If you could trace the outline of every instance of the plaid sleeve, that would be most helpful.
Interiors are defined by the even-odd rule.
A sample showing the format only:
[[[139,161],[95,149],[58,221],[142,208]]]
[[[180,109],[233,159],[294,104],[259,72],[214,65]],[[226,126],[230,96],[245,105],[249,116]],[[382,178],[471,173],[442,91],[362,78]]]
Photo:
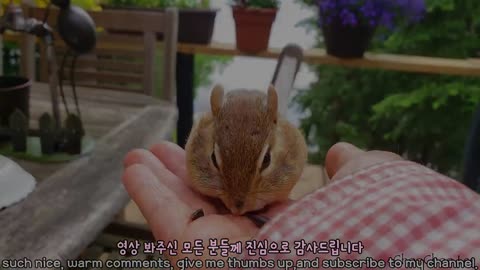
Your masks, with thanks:
[[[370,259],[386,262],[385,268],[405,269],[408,263],[415,263],[414,259],[422,259],[425,269],[456,268],[477,269],[480,265],[480,196],[462,184],[415,163],[408,161],[395,161],[375,165],[327,185],[293,204],[284,212],[278,215],[265,225],[256,237],[256,241],[245,245],[245,254],[242,259],[259,259],[279,261],[306,259],[312,262],[318,262],[321,268],[336,262],[357,262],[356,269],[367,268],[367,264],[357,265],[361,261],[366,262]],[[391,259],[399,259],[395,268]],[[263,250],[265,243],[268,248]]]

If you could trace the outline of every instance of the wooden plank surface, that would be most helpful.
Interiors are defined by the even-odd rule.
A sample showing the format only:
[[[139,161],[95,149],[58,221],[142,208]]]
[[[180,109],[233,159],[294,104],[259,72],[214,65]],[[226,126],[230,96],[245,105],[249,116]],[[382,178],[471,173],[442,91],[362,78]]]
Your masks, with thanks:
[[[480,76],[480,65],[478,60],[474,59],[456,59],[438,58],[418,56],[385,54],[366,53],[364,58],[350,60],[333,57],[326,54],[325,49],[308,49],[304,51],[304,62],[311,64],[319,64],[360,68],[372,68],[399,71],[434,74],[475,76]],[[248,56],[278,59],[282,48],[270,48],[266,51],[261,52],[253,55],[246,54],[236,49],[234,44],[213,43],[208,45],[186,44],[178,44],[178,51],[187,54],[203,54],[218,55],[241,56]]]
[[[68,163],[48,166],[25,162],[20,165],[35,175],[41,175],[39,183],[36,188],[26,199],[15,205],[0,211],[0,258],[28,258],[33,259],[45,257],[51,259],[72,259],[77,257],[88,244],[92,242],[101,231],[127,203],[129,199],[121,183],[122,162],[125,154],[133,148],[144,147],[170,136],[176,121],[176,110],[174,106],[142,95],[104,90],[100,91],[80,87],[79,92],[87,132],[98,139],[95,151],[90,155]],[[48,109],[47,85],[35,84],[32,88],[32,116],[37,116]]]

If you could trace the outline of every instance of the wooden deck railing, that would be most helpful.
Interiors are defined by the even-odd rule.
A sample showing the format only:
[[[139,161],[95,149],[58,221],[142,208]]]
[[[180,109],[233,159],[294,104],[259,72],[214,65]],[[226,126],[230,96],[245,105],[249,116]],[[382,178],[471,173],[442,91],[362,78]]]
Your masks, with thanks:
[[[480,58],[462,59],[435,58],[431,57],[404,55],[366,53],[364,58],[358,59],[342,59],[334,57],[328,55],[324,49],[308,49],[304,51],[304,62],[311,64],[320,64],[341,66],[359,68],[373,68],[408,72],[437,74],[475,76],[480,76]],[[237,56],[246,55],[236,49],[234,44],[226,44],[215,43],[207,45],[183,44],[178,44],[177,51],[189,54],[203,54],[226,55]],[[266,51],[253,56],[258,57],[272,58],[277,59],[282,48],[271,48]]]
[[[427,57],[421,56],[387,54],[373,53],[367,52],[363,58],[359,59],[342,59],[330,56],[326,54],[325,50],[316,48],[304,50],[304,62],[312,64],[318,64],[349,67],[352,68],[364,68],[390,70],[394,71],[429,74],[435,74],[465,76],[475,77],[480,75],[480,58],[459,59]],[[194,66],[194,54],[218,55],[259,57],[278,59],[282,48],[271,48],[258,54],[252,55],[248,55],[237,50],[234,44],[228,44],[214,43],[206,45],[186,44],[179,43],[177,47],[176,76],[176,96],[178,112],[177,135],[177,143],[183,147],[190,132],[193,122],[193,112],[194,86],[193,82]],[[21,41],[23,37],[13,34],[6,34],[3,39],[13,41]],[[107,45],[105,49],[126,48],[120,43]],[[141,48],[132,48],[132,49],[141,51]],[[29,64],[22,61],[22,66]],[[162,46],[159,42],[157,46]]]
[[[456,59],[393,54],[384,54],[367,52],[363,58],[359,59],[342,59],[330,56],[322,49],[315,48],[304,50],[304,62],[311,64],[319,64],[341,66],[356,68],[370,68],[399,71],[407,72],[436,74],[469,76],[480,76],[480,58]],[[177,49],[178,53],[191,54],[226,55],[229,56],[248,56],[277,59],[282,48],[270,48],[266,51],[253,55],[246,54],[237,50],[234,44],[212,43],[207,45],[189,44],[183,44],[179,43]],[[21,42],[21,35],[8,33],[3,36],[3,40]],[[111,44],[112,48],[117,46],[123,48],[125,45],[118,44]]]

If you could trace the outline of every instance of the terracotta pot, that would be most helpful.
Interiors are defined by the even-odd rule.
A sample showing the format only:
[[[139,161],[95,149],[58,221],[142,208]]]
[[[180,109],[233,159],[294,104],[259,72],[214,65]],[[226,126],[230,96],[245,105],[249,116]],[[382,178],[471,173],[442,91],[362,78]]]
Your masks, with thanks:
[[[234,7],[232,9],[236,30],[236,45],[238,50],[248,53],[257,53],[265,50],[268,48],[271,30],[272,25],[276,17],[277,9],[253,9]]]
[[[339,21],[335,21],[329,24],[322,23],[322,28],[327,54],[341,58],[362,58],[366,50],[368,49],[376,28],[368,25],[350,26],[345,26]]]

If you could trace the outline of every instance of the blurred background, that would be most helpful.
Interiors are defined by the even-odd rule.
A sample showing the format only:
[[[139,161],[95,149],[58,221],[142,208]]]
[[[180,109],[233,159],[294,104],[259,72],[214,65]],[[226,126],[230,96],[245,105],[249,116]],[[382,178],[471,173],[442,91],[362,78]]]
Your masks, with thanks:
[[[454,177],[460,177],[464,160],[463,155],[473,113],[480,98],[480,79],[473,77],[427,74],[391,71],[378,69],[347,68],[323,65],[309,65],[304,63],[296,79],[290,99],[288,118],[303,130],[308,140],[311,151],[310,160],[311,164],[321,164],[329,147],[337,141],[348,141],[367,149],[380,149],[392,151]],[[390,26],[389,31],[376,31],[368,51],[385,53],[461,59],[477,57],[480,50],[479,31],[480,2],[465,0],[442,0],[412,1],[425,3],[425,15],[413,24],[397,24]],[[239,56],[214,56],[197,54],[195,58],[195,94],[194,109],[196,116],[209,109],[208,97],[212,86],[217,83],[223,84],[226,89],[245,88],[266,89],[273,75],[276,59]],[[324,47],[322,31],[319,26],[318,6],[315,0],[282,0],[271,32],[269,47],[281,48],[289,43],[295,43],[305,49]],[[235,44],[235,27],[231,7],[232,1],[224,0],[206,1],[210,7],[217,10],[212,42]],[[146,7],[187,6],[194,1],[140,0],[108,0],[109,5],[125,5]],[[4,68],[6,74],[18,69],[18,47],[5,41]],[[99,9],[101,4],[91,0],[77,0],[72,2],[87,9]],[[40,5],[44,5],[43,0],[31,0]]]
[[[79,86],[82,76],[85,88],[76,96],[73,86],[65,92],[72,94],[66,99],[80,101],[86,132],[82,134],[82,121],[72,113],[62,129],[56,128],[44,110],[50,110],[56,86],[46,61],[51,59],[32,36],[3,33],[3,77],[28,76],[35,80],[31,92],[28,83],[16,81],[13,87],[5,83],[3,93],[9,95],[11,89],[22,89],[16,102],[3,98],[2,110],[11,105],[12,112],[5,110],[6,131],[10,137],[0,150],[18,156],[19,164],[40,181],[39,189],[24,185],[22,196],[27,200],[3,211],[5,245],[0,247],[0,253],[7,251],[16,256],[22,252],[34,252],[75,257],[85,248],[85,256],[118,256],[116,241],[124,238],[123,233],[148,239],[152,236],[140,211],[128,197],[120,180],[124,155],[133,148],[146,148],[160,139],[171,139],[182,146],[190,130],[191,116],[197,117],[210,109],[209,98],[212,87],[221,83],[227,91],[242,88],[267,90],[278,62],[294,70],[295,64],[282,62],[279,53],[288,44],[295,44],[303,49],[304,59],[289,97],[287,118],[302,131],[309,146],[309,160],[298,183],[290,194],[291,199],[298,199],[326,185],[328,181],[323,165],[328,148],[341,140],[364,149],[391,151],[460,181],[480,193],[480,6],[480,1],[466,0],[128,0],[71,0],[73,4],[95,12],[97,42],[95,52],[76,62],[76,55],[71,61],[70,73],[61,68],[58,72]],[[1,0],[4,8],[11,2],[34,5],[24,7],[24,13],[38,11],[37,26],[45,26],[48,0]],[[68,48],[60,39],[56,47],[57,60],[64,59]],[[90,134],[102,142],[99,147],[85,147],[83,141]],[[93,157],[74,162],[84,150],[94,150]],[[292,77],[286,72],[279,76],[287,90]],[[19,18],[20,9],[9,7],[9,18]],[[101,229],[104,233],[88,249],[87,244]],[[32,110],[32,117],[28,118],[14,105]],[[17,30],[18,20],[3,20],[12,29]],[[78,38],[72,30],[72,37],[82,46],[88,38]],[[174,13],[164,11],[169,7],[178,7],[178,21]],[[48,24],[70,25],[50,17]],[[12,197],[6,188],[1,189],[4,198]],[[194,94],[194,109],[191,115],[191,89]],[[476,111],[476,132],[471,128]],[[30,129],[31,120],[41,128]],[[193,42],[199,35],[208,40]],[[140,228],[122,222],[135,222]],[[90,24],[90,32],[94,33],[95,26]],[[175,43],[175,28],[179,34]],[[176,122],[177,111],[182,116]]]

